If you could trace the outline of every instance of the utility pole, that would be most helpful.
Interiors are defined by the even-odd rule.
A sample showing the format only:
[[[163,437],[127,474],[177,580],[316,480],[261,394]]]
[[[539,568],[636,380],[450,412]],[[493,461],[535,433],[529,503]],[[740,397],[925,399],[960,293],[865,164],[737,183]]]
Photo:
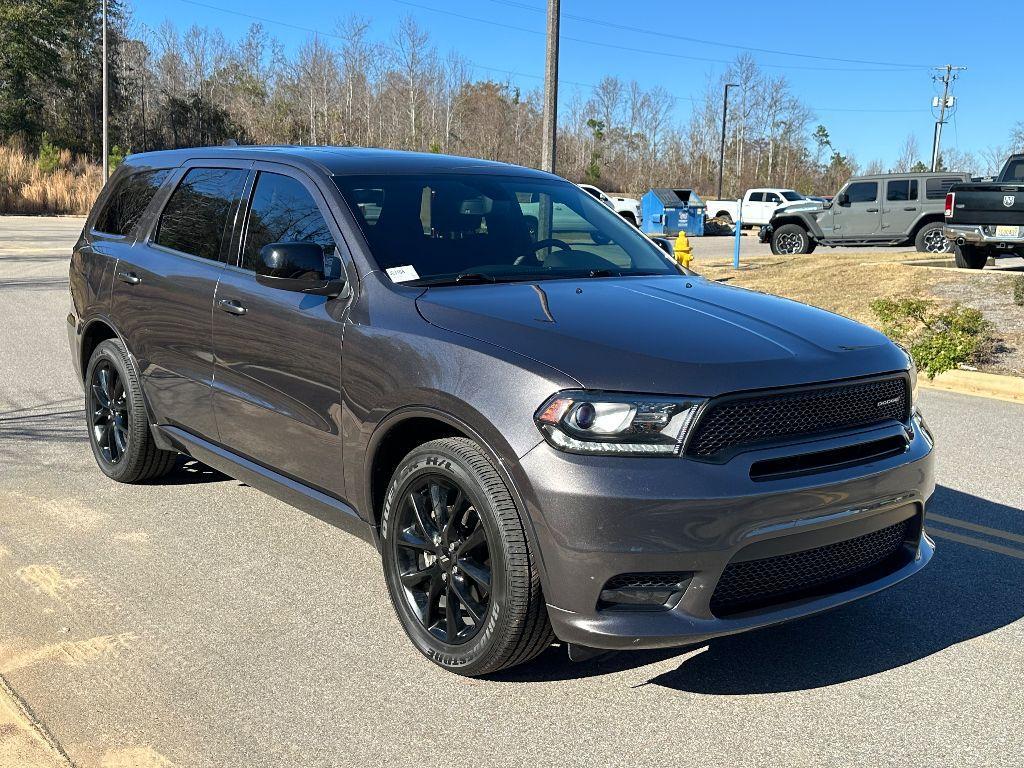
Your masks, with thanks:
[[[932,80],[940,80],[943,84],[943,94],[939,103],[935,103],[938,99],[933,100],[933,107],[938,106],[940,110],[934,129],[932,158],[931,163],[931,171],[936,172],[938,163],[940,150],[942,126],[945,125],[947,108],[952,108],[956,100],[948,95],[952,84],[959,77],[958,72],[966,71],[966,67],[947,64],[943,67],[938,67],[937,70],[944,73],[940,76],[934,76]]]
[[[544,98],[542,121],[542,154],[541,169],[553,173],[556,165],[557,99],[558,82],[560,0],[548,0],[547,9],[547,33]]]
[[[107,52],[107,0],[102,0],[102,155],[102,172],[104,184],[109,177],[108,121],[108,91]]]
[[[724,158],[726,138],[728,99],[729,89],[732,87],[738,87],[738,85],[733,83],[727,83],[724,88],[723,111],[721,137],[718,188],[718,199],[722,199],[723,189],[724,163]]]

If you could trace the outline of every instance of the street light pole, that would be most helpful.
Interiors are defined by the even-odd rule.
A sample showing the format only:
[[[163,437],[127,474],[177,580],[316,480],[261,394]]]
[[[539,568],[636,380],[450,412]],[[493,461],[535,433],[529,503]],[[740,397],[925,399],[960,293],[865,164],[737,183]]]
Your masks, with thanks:
[[[102,176],[105,183],[109,176],[108,124],[108,84],[107,61],[107,0],[102,0],[102,156]]]
[[[724,159],[726,136],[728,101],[729,88],[734,87],[739,87],[735,83],[726,83],[724,89],[723,111],[720,150],[720,157],[718,187],[718,199],[722,199],[723,189],[724,163]]]
[[[556,161],[557,104],[559,41],[560,0],[548,0],[547,9],[547,35],[544,98],[542,121],[542,152],[541,169],[554,174]]]

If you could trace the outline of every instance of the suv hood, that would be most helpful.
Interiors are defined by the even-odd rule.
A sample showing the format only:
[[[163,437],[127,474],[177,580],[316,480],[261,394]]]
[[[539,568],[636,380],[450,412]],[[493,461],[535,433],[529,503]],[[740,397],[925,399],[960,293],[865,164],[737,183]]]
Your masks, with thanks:
[[[774,216],[783,213],[808,212],[818,212],[824,209],[825,204],[819,201],[808,200],[797,201],[779,206],[775,209]]]
[[[422,317],[432,325],[481,340],[552,366],[590,389],[709,396],[742,390],[819,382],[905,369],[907,357],[881,333],[846,318],[799,303],[693,277],[665,277],[605,278],[429,288],[416,300]]]

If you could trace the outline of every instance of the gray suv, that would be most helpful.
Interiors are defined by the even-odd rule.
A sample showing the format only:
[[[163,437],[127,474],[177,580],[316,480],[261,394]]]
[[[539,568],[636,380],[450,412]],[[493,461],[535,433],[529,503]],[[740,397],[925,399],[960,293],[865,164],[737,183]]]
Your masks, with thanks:
[[[875,175],[854,177],[829,202],[800,202],[778,208],[769,224],[761,228],[760,241],[769,243],[774,254],[809,254],[818,246],[893,246],[914,244],[918,251],[928,253],[945,253],[951,250],[951,243],[944,233],[944,205],[947,192],[951,186],[970,179],[965,173],[909,173]]]
[[[925,505],[934,488],[932,438],[917,408],[915,371],[906,354],[873,329],[805,305],[705,280],[674,265],[650,240],[579,188],[548,173],[464,158],[357,149],[236,147],[170,151],[130,156],[106,185],[72,253],[68,329],[73,362],[84,388],[89,439],[99,468],[114,481],[158,483],[188,455],[363,538],[378,550],[397,617],[414,645],[435,663],[463,675],[481,675],[530,660],[559,638],[576,660],[601,650],[681,646],[822,611],[890,586],[923,568],[934,548],[923,532]]]

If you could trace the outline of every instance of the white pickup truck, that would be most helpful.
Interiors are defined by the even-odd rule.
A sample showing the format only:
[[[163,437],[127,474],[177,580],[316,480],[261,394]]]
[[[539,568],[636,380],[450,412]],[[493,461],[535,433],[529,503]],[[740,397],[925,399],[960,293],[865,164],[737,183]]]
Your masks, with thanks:
[[[730,222],[742,221],[743,226],[759,226],[768,224],[778,207],[807,199],[804,195],[790,189],[772,188],[754,188],[746,191],[742,200],[706,200],[708,218],[724,219]]]
[[[638,226],[641,218],[641,208],[639,200],[626,197],[609,195],[593,185],[582,183],[577,186],[596,198],[613,210],[634,226]]]

